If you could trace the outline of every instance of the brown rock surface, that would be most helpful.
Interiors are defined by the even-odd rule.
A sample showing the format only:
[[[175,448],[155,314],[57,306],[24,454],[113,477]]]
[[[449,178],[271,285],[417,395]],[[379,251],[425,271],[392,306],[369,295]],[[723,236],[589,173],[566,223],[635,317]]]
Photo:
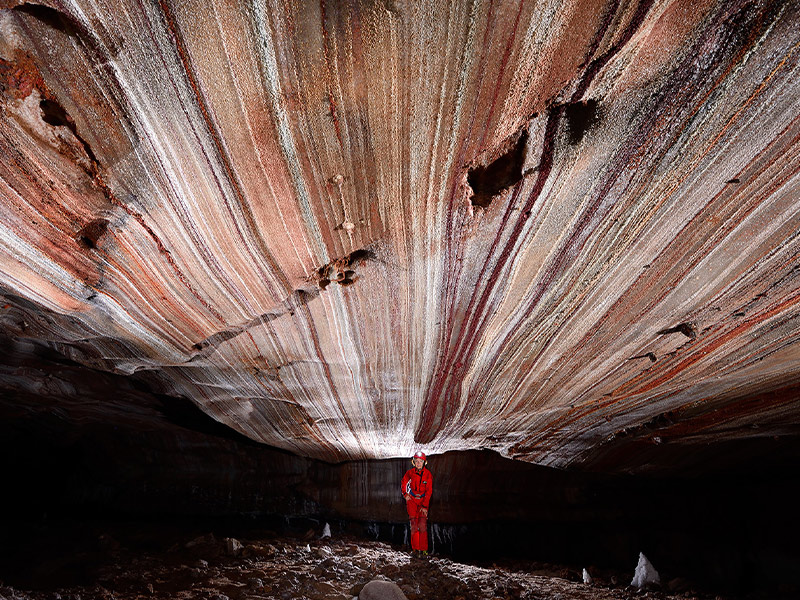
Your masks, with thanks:
[[[45,345],[88,367],[135,376],[167,396],[190,398],[202,411],[257,442],[328,461],[406,456],[420,443],[430,452],[483,448],[542,465],[627,470],[673,465],[669,447],[682,457],[711,443],[797,437],[800,418],[800,261],[800,76],[800,8],[796,2],[737,1],[449,2],[141,2],[72,0],[40,3],[5,2],[0,12],[0,326],[4,335]]]
[[[224,555],[224,543],[205,559],[198,560],[179,542],[167,551],[134,552],[124,547],[110,554],[90,556],[83,582],[64,585],[64,577],[74,578],[75,572],[64,573],[76,556],[42,565],[33,570],[50,578],[47,586],[5,585],[0,581],[0,597],[28,600],[79,598],[83,600],[184,599],[204,598],[222,600],[305,598],[309,600],[350,600],[355,597],[373,600],[405,597],[409,600],[422,600],[427,598],[529,600],[540,598],[568,598],[576,600],[630,600],[643,597],[655,600],[688,599],[711,599],[715,596],[690,590],[674,595],[666,591],[648,591],[646,595],[627,585],[630,574],[599,570],[595,585],[582,584],[578,570],[556,565],[527,562],[486,565],[468,564],[437,556],[424,560],[414,559],[395,546],[348,537],[308,543],[293,538],[261,537],[245,541],[243,558],[235,559]],[[327,549],[324,559],[320,557],[319,548]]]

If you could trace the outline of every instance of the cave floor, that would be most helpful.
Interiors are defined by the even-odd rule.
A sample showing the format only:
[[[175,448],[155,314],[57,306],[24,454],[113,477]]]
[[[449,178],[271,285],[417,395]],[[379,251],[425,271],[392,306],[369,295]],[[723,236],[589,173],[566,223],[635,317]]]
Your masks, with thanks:
[[[261,535],[254,539],[218,538],[211,534],[179,541],[168,548],[155,551],[130,550],[108,535],[99,535],[97,552],[88,553],[78,550],[67,555],[29,564],[26,574],[30,585],[23,580],[0,582],[0,598],[7,600],[95,600],[172,599],[245,600],[267,599],[350,600],[373,578],[394,581],[410,600],[439,598],[454,599],[535,599],[618,600],[638,598],[664,599],[677,598],[714,599],[720,596],[699,593],[683,588],[671,594],[658,590],[640,591],[626,585],[632,575],[594,572],[594,584],[585,585],[576,569],[529,562],[509,562],[478,566],[456,562],[446,557],[432,556],[425,560],[410,557],[407,549],[381,542],[365,540],[349,535],[321,539],[312,529],[305,536]]]

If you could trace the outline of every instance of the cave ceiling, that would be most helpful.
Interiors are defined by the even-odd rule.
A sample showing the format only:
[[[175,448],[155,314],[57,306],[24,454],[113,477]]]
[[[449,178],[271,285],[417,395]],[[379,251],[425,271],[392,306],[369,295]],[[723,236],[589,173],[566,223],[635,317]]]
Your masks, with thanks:
[[[800,7],[797,2],[699,0],[584,1],[209,1],[60,0],[28,2],[0,1],[0,333],[21,348],[36,344],[88,368],[133,377],[161,395],[190,400],[209,416],[258,442],[327,461],[405,456],[419,446],[431,453],[487,447],[517,459],[555,467],[588,467],[602,458],[623,465],[631,454],[744,440],[796,439],[800,432]],[[0,377],[0,387],[41,389],[41,380]]]

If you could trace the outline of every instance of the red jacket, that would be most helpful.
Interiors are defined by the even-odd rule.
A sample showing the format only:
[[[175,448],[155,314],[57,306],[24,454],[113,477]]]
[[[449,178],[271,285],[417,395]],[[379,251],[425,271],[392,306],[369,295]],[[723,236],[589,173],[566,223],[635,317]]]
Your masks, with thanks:
[[[402,494],[410,494],[415,501],[427,509],[429,504],[432,492],[432,475],[430,471],[424,467],[419,471],[412,467],[405,474],[402,479],[401,486],[401,490]]]

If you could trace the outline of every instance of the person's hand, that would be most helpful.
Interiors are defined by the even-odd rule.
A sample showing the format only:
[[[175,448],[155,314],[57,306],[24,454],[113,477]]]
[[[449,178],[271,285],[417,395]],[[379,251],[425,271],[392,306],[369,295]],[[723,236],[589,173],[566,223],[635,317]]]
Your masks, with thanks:
[[[423,516],[427,516],[428,514],[428,509],[424,507],[422,507],[421,509],[420,507],[420,512]]]
[[[404,494],[404,496],[403,496],[406,501],[409,501],[411,498],[409,494]]]

